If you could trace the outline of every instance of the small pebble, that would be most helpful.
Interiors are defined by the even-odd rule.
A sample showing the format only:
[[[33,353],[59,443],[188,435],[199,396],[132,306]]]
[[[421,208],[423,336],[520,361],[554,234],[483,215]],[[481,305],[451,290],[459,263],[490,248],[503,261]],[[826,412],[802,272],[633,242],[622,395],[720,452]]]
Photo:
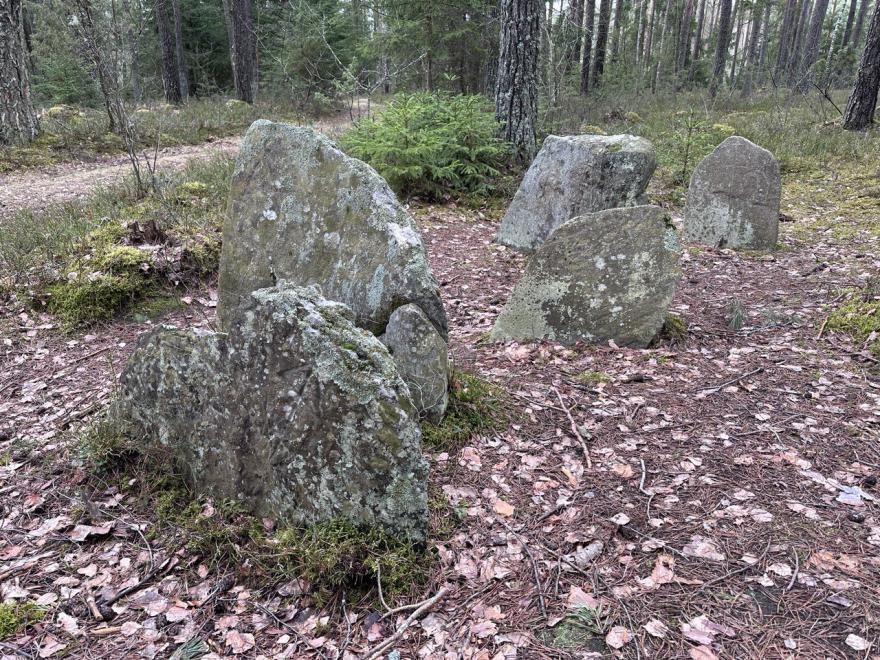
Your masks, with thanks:
[[[863,523],[865,520],[865,514],[861,512],[857,512],[853,511],[848,515],[848,519],[853,522],[859,523]]]

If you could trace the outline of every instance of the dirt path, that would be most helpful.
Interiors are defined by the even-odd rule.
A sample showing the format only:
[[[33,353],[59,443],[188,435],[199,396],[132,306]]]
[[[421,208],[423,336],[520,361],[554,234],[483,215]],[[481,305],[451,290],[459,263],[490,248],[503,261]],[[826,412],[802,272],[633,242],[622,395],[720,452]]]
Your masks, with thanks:
[[[120,183],[131,172],[128,156],[122,154],[100,158],[89,162],[69,162],[43,168],[37,168],[0,175],[0,216],[22,209],[42,209],[52,204],[66,202],[84,198],[97,188]],[[235,153],[241,140],[240,136],[233,136],[202,144],[163,148],[159,151],[156,163],[157,171],[179,170],[193,159],[207,158],[220,153]],[[313,126],[331,138],[335,138],[351,124],[353,116],[366,112],[366,100],[360,100],[359,105],[352,110],[348,109],[336,116],[315,122]]]
[[[92,162],[70,162],[53,166],[0,175],[0,215],[22,209],[40,209],[52,204],[84,198],[96,188],[120,183],[131,171],[128,156],[118,155],[101,158]],[[206,158],[219,153],[231,153],[237,150],[241,138],[236,136],[209,143],[160,149],[156,163],[158,172],[179,169],[194,158]]]

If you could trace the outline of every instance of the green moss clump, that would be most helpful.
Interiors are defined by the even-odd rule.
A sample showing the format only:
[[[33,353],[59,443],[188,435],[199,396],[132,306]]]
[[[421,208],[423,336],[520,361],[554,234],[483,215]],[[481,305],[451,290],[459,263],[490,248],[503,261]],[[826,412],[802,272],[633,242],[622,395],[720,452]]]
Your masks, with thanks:
[[[625,112],[624,118],[627,123],[632,124],[636,124],[641,122],[642,120],[639,114],[633,111]]]
[[[850,335],[858,342],[862,343],[867,342],[874,332],[876,337],[880,336],[880,283],[870,283],[866,290],[854,290],[850,292],[848,298],[835,310],[829,316],[826,326],[828,330],[843,332]],[[867,345],[868,350],[876,357],[880,358],[880,338],[876,338]]]
[[[595,609],[587,607],[579,607],[556,625],[541,632],[540,636],[545,643],[556,648],[571,650],[588,650],[601,653],[607,650],[604,640],[605,629],[608,625],[607,618],[602,611],[601,607]]]
[[[135,247],[127,246],[112,246],[105,253],[100,256],[98,264],[101,269],[113,274],[135,273],[142,270],[145,265],[149,268],[150,259],[150,255],[145,251]]]
[[[31,602],[12,602],[0,603],[0,641],[10,638],[17,634],[30,624],[40,621],[46,613],[44,609]]]
[[[186,240],[183,246],[180,259],[182,268],[186,274],[201,278],[208,277],[217,271],[219,267],[222,245],[219,236],[205,236],[199,235]]]
[[[682,342],[687,339],[688,329],[686,320],[680,315],[672,313],[668,313],[659,334],[659,339],[672,342]]]
[[[422,439],[425,446],[435,450],[444,450],[453,449],[465,443],[473,434],[497,432],[504,430],[510,422],[505,410],[505,396],[501,388],[472,374],[457,372],[453,376],[448,408],[444,419],[438,426],[427,421],[422,423]]]
[[[605,373],[598,371],[586,371],[577,375],[574,380],[583,385],[590,386],[596,385],[600,383],[604,383],[611,382],[612,378]]]
[[[142,276],[134,274],[115,275],[100,273],[93,277],[78,277],[73,280],[61,282],[48,287],[49,299],[48,305],[49,311],[59,317],[63,325],[69,329],[89,326],[101,321],[109,320],[120,311],[147,296],[152,290],[151,283]]]
[[[368,591],[375,587],[380,576],[384,596],[391,598],[407,593],[414,587],[426,582],[432,559],[431,554],[421,552],[413,546],[378,528],[366,528],[342,519],[336,519],[303,529],[288,529],[277,534],[280,567],[282,573],[302,576],[310,581],[315,595],[325,597],[342,587]]]

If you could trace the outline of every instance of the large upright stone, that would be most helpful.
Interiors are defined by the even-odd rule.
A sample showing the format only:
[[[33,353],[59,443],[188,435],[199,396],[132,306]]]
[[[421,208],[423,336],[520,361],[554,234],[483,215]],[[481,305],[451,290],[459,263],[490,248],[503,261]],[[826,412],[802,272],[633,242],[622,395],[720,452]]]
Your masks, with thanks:
[[[680,250],[675,230],[663,210],[653,205],[605,210],[576,218],[560,226],[529,260],[525,271],[495,323],[490,336],[496,340],[512,339],[517,340],[548,339],[569,345],[582,341],[600,343],[613,339],[618,345],[646,347],[662,327],[680,275]]]
[[[688,192],[684,226],[686,240],[715,247],[762,249],[774,249],[777,241],[781,190],[781,182],[778,162],[771,152],[738,135],[725,140],[698,164],[692,176]]]
[[[347,304],[354,312],[357,325],[381,335],[393,310],[406,303],[418,304],[445,339],[448,326],[437,283],[430,271],[422,241],[414,223],[380,175],[363,162],[346,156],[329,140],[313,129],[259,120],[249,128],[242,143],[232,179],[230,203],[223,234],[223,250],[220,264],[218,314],[221,329],[228,327],[234,310],[251,292],[284,279],[300,286],[319,285],[326,298]]]
[[[398,308],[392,313],[382,340],[389,350],[403,379],[408,385],[412,401],[420,415],[438,425],[441,421],[448,405],[448,384],[451,374],[447,345],[422,310],[413,303]]]
[[[426,483],[428,466],[421,453],[419,424],[406,387],[383,343],[353,323],[353,313],[344,305],[323,299],[315,288],[297,288],[283,284],[254,292],[227,316],[228,334],[161,328],[143,337],[121,376],[115,416],[152,443],[169,448],[188,480],[201,492],[243,500],[255,513],[305,525],[338,518],[379,526],[419,543],[425,539],[427,522]]]
[[[496,239],[499,243],[524,252],[531,252],[538,248],[556,228],[574,217],[605,209],[646,203],[645,190],[656,166],[654,148],[648,140],[630,135],[584,135],[560,137],[551,135],[546,138],[541,149],[526,174],[502,222]]]

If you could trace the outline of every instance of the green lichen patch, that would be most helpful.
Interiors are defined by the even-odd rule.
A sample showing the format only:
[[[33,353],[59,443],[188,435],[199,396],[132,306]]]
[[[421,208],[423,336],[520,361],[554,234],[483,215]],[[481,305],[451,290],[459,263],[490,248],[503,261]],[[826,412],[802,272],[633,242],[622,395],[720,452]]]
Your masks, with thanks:
[[[875,357],[880,358],[880,282],[872,282],[863,290],[854,289],[850,291],[842,304],[829,315],[826,326],[826,330],[842,332],[851,335],[856,342],[864,345]]]
[[[10,602],[0,603],[0,641],[12,638],[20,633],[28,626],[41,620],[45,616],[46,610],[29,601],[19,602]]]
[[[433,450],[442,451],[456,448],[464,444],[472,435],[499,432],[505,429],[509,423],[508,407],[503,389],[475,375],[462,372],[453,373],[449,403],[445,417],[439,426],[427,421],[422,424],[422,437],[423,445]]]

